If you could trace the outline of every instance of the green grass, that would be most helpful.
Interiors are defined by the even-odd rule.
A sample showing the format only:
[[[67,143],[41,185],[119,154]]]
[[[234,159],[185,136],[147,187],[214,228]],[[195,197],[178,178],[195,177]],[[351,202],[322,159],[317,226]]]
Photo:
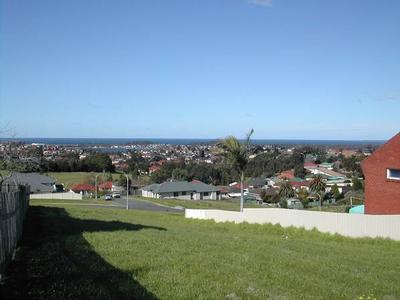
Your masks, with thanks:
[[[66,188],[70,188],[72,184],[79,183],[89,176],[94,174],[98,174],[99,173],[87,172],[46,172],[42,174],[44,174],[51,177],[55,179],[57,183],[63,183]],[[7,176],[11,173],[10,172],[6,170],[0,170],[1,175],[3,176]],[[113,173],[112,176],[114,180],[115,180],[119,179],[120,175],[119,173]]]
[[[31,298],[53,299],[354,299],[361,295],[373,295],[378,299],[398,299],[400,295],[400,243],[382,239],[352,239],[293,228],[285,229],[279,226],[224,223],[220,224],[210,221],[188,220],[181,215],[129,210],[101,209],[69,206],[45,207],[41,200],[32,200],[26,224],[23,240],[15,261],[8,270],[8,278],[2,288],[1,299],[18,299],[27,295]]]
[[[145,201],[152,202],[158,204],[166,205],[167,206],[174,207],[178,206],[190,209],[219,209],[226,210],[239,211],[240,206],[239,199],[214,200],[193,200],[171,199],[162,199],[150,198],[139,196],[133,196],[135,199]],[[245,203],[244,206],[246,208],[259,208],[262,206],[251,203]]]
[[[36,205],[50,206],[61,205],[61,206],[66,205],[77,205],[75,206],[82,205],[104,205],[108,206],[111,204],[113,204],[108,201],[100,199],[97,200],[93,199],[74,200],[66,199],[31,199],[30,201]]]
[[[4,177],[8,176],[10,173],[10,171],[6,170],[0,170],[0,175]]]
[[[97,174],[99,173],[81,172],[46,172],[48,173],[43,173],[53,178],[58,182],[56,183],[63,183],[66,188],[70,188],[72,184],[79,183],[92,174]],[[115,173],[112,174],[114,180],[118,179],[120,175],[121,174]]]

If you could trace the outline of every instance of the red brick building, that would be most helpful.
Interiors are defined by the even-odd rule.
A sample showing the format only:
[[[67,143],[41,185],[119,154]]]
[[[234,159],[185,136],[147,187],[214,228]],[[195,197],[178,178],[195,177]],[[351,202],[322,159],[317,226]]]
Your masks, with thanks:
[[[400,214],[400,132],[379,148],[370,156],[362,162],[362,168],[365,178],[365,214]]]

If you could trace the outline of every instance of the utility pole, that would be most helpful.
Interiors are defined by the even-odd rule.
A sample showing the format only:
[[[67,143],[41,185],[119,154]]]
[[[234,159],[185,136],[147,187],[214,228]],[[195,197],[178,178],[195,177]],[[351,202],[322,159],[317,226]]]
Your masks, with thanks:
[[[95,177],[95,198],[97,201],[98,192],[97,181],[97,177],[102,174],[97,174]]]
[[[126,194],[126,210],[130,209],[129,208],[129,177],[125,172],[124,175],[125,175],[127,180],[126,189],[127,189]]]

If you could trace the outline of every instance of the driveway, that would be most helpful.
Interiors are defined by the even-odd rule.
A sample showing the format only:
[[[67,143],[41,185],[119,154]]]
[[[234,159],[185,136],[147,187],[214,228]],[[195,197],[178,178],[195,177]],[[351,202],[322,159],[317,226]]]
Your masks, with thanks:
[[[166,212],[183,212],[184,210],[156,204],[154,203],[141,200],[134,199],[132,195],[132,199],[130,196],[128,205],[129,209],[134,209],[151,211]],[[121,196],[121,198],[114,199],[110,202],[113,204],[118,205],[118,207],[125,208],[126,206],[126,197]]]

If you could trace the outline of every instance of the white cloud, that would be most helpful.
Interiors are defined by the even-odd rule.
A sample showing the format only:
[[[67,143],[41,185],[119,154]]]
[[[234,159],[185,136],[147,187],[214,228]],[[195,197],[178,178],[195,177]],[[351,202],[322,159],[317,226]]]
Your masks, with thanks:
[[[268,7],[272,6],[272,0],[248,0],[249,3],[255,5]]]

